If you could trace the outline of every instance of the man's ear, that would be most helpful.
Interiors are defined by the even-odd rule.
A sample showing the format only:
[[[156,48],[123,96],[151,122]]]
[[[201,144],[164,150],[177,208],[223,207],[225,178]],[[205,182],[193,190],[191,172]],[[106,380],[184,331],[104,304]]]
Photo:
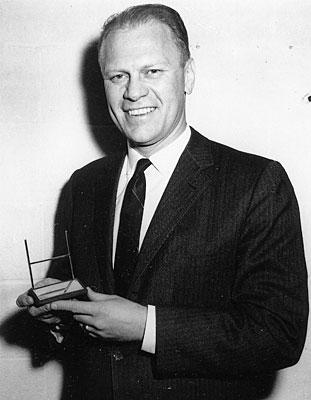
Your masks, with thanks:
[[[191,95],[194,86],[195,80],[195,64],[193,58],[190,57],[187,61],[184,67],[185,88],[185,93],[189,95],[190,93]]]

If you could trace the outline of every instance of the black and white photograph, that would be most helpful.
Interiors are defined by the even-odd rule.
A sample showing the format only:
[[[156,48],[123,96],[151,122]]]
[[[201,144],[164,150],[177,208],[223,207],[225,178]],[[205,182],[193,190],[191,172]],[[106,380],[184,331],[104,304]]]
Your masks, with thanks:
[[[0,399],[9,400],[309,400],[311,396],[311,336],[308,328],[309,308],[308,274],[311,260],[311,183],[311,2],[307,0],[192,0],[143,1],[131,0],[0,0],[0,162],[1,170],[0,223]]]

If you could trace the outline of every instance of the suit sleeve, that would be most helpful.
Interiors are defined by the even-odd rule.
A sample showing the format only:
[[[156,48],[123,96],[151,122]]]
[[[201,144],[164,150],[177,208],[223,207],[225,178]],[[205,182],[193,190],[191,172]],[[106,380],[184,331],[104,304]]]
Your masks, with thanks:
[[[295,364],[299,359],[305,340],[308,313],[307,280],[298,206],[292,186],[283,168],[277,162],[270,162],[261,174],[254,186],[240,234],[236,256],[236,272],[228,308],[219,311],[202,307],[196,308],[157,307],[156,311],[157,327],[155,365],[155,371],[160,376],[234,376],[238,376],[276,370]]]

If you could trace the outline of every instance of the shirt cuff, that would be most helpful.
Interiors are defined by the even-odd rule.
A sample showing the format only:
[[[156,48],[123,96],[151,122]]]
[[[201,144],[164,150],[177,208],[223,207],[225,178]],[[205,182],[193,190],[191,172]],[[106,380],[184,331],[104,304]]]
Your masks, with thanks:
[[[148,305],[147,314],[146,324],[141,350],[153,354],[155,354],[156,346],[156,310],[155,306],[152,305]]]

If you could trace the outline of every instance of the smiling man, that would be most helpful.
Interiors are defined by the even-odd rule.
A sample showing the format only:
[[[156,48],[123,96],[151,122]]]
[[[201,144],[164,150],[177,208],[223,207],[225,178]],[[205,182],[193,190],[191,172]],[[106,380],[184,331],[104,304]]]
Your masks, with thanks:
[[[154,4],[132,7],[110,18],[105,24],[99,44],[99,61],[104,81],[109,112],[115,124],[127,139],[127,152],[96,161],[74,173],[67,188],[65,210],[55,225],[59,232],[70,231],[71,250],[77,276],[88,287],[88,300],[60,301],[34,308],[32,299],[26,292],[17,299],[18,306],[28,306],[30,314],[48,326],[48,337],[55,336],[64,352],[65,376],[63,398],[86,399],[173,399],[252,400],[268,398],[273,386],[275,371],[297,363],[304,344],[308,311],[305,263],[297,202],[287,175],[279,163],[235,150],[209,140],[187,125],[185,107],[186,95],[191,93],[194,85],[194,68],[189,49],[187,32],[177,12],[166,6]],[[62,262],[51,266],[46,283],[70,279],[68,266]],[[74,322],[68,325],[68,313]]]
[[[174,38],[174,34],[169,26],[154,19],[142,24],[120,26],[119,30],[114,27],[104,32],[99,52],[99,60],[104,80],[107,99],[110,113],[115,124],[126,136],[130,145],[143,155],[148,157],[175,140],[186,129],[185,100],[185,93],[191,93],[194,83],[193,61],[187,51],[186,55],[182,54]]]

